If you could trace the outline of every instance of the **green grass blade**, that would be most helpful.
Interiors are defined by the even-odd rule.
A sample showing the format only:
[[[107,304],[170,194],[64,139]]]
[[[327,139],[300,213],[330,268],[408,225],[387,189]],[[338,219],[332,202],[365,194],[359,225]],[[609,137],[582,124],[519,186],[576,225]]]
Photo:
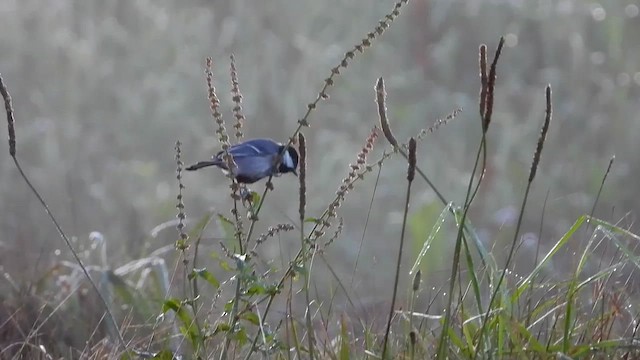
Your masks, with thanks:
[[[427,253],[430,248],[433,241],[436,237],[440,231],[446,219],[446,215],[450,210],[451,205],[447,205],[441,213],[437,219],[430,232],[423,244],[414,264],[409,273],[411,275],[415,273],[418,269],[420,265],[422,260]]]
[[[522,280],[516,291],[514,293],[511,300],[513,304],[519,299],[522,294],[527,288],[530,282],[535,275],[542,270],[553,257],[571,238],[575,233],[584,223],[587,217],[584,215],[577,219],[568,231],[556,242],[552,248],[524,280]]]

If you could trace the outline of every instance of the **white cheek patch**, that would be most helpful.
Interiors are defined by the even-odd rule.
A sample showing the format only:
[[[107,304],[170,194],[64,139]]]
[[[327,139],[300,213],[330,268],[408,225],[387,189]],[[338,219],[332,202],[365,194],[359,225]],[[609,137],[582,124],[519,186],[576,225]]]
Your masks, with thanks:
[[[291,156],[288,151],[285,151],[283,158],[283,163],[287,168],[292,169],[294,168],[293,160]]]

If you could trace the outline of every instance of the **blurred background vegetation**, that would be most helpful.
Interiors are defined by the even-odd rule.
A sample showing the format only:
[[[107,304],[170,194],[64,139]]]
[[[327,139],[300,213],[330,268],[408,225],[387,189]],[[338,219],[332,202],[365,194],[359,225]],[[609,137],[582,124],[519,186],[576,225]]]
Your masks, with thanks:
[[[57,1],[5,0],[0,3],[0,70],[12,93],[17,120],[18,157],[78,248],[90,249],[89,233],[101,232],[107,245],[107,262],[114,268],[175,242],[178,233],[170,226],[151,237],[153,228],[176,217],[175,140],[183,141],[183,160],[188,163],[206,158],[219,149],[207,103],[203,70],[205,56],[214,57],[215,82],[227,121],[232,121],[228,56],[235,54],[247,118],[246,137],[270,137],[285,142],[337,61],[362,38],[393,5],[388,1],[221,1],[213,0]],[[318,214],[325,208],[377,119],[373,87],[377,76],[386,78],[389,112],[396,135],[405,139],[461,106],[464,110],[454,119],[420,144],[418,163],[450,201],[461,204],[481,132],[478,111],[478,45],[486,42],[492,54],[500,36],[507,37],[497,82],[494,118],[488,137],[489,161],[487,177],[470,217],[489,248],[500,248],[512,233],[544,111],[544,87],[548,83],[554,88],[554,120],[525,218],[522,256],[529,259],[539,244],[543,252],[582,214],[590,212],[610,157],[615,154],[616,160],[595,215],[632,229],[640,204],[636,180],[640,175],[640,21],[638,1],[482,1],[412,0],[397,21],[363,56],[357,56],[329,91],[331,98],[314,112],[306,133],[310,149],[308,214]],[[14,168],[9,155],[0,158],[0,266],[14,284],[33,281],[69,255],[55,229]],[[388,283],[393,278],[394,258],[402,212],[405,164],[394,159],[382,171],[353,287],[363,304],[388,301]],[[375,172],[353,191],[340,211],[346,225],[340,238],[328,249],[326,257],[339,274],[351,277],[375,180]],[[210,208],[229,215],[228,181],[217,170],[184,174],[187,217],[197,220]],[[406,253],[408,267],[444,206],[423,183],[414,187],[411,227],[411,250]],[[292,176],[277,178],[258,229],[297,218],[297,180]],[[442,232],[425,266],[429,277],[450,272],[449,256],[456,233]],[[264,247],[266,259],[289,258],[287,243],[300,241],[286,235]],[[220,229],[212,225],[205,235],[219,238]],[[544,222],[539,236],[544,200],[548,193]],[[209,240],[210,250],[219,250],[218,240]],[[387,145],[380,139],[377,152]]]

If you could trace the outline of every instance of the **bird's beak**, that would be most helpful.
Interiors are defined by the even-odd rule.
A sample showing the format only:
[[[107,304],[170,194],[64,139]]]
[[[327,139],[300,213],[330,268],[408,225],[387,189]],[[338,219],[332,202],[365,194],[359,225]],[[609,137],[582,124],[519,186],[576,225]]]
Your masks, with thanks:
[[[298,176],[297,172],[295,169],[291,171],[295,176]]]

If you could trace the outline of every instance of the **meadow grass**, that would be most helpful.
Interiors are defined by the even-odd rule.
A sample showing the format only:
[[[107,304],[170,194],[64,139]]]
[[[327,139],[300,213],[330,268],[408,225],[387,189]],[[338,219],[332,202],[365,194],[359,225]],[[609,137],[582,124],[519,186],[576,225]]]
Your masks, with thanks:
[[[562,237],[553,242],[546,253],[537,247],[532,270],[516,274],[519,248],[526,246],[521,227],[548,134],[553,131],[551,86],[539,90],[545,104],[539,139],[531,139],[531,164],[516,223],[505,251],[487,248],[470,219],[470,212],[487,172],[487,150],[492,144],[492,120],[504,38],[499,39],[490,64],[487,45],[479,46],[479,77],[477,149],[461,205],[450,200],[429,179],[416,160],[426,155],[418,145],[446,122],[459,115],[459,109],[403,142],[395,136],[396,124],[386,111],[391,107],[383,77],[378,78],[373,89],[380,124],[374,126],[340,180],[340,186],[319,214],[310,214],[307,208],[307,186],[316,179],[307,173],[306,134],[313,131],[311,115],[327,100],[332,86],[356,58],[370,48],[400,14],[407,1],[402,0],[331,69],[314,99],[309,103],[288,141],[300,149],[298,220],[270,225],[262,235],[256,230],[271,193],[279,184],[270,177],[261,191],[250,190],[228,175],[230,207],[228,213],[211,210],[189,223],[184,198],[182,141],[175,142],[177,219],[160,226],[177,228],[176,243],[112,269],[106,261],[106,240],[96,232],[88,249],[66,234],[46,202],[21,167],[16,147],[18,138],[8,83],[0,81],[8,120],[9,152],[23,179],[41,203],[76,262],[62,262],[25,287],[4,274],[14,288],[1,296],[0,321],[0,358],[82,358],[305,359],[400,359],[449,358],[460,359],[639,358],[640,346],[636,339],[638,311],[632,289],[634,272],[640,264],[636,249],[639,236],[616,224],[593,216],[613,163],[613,157],[602,173],[599,191],[589,213],[579,216]],[[343,236],[344,221],[339,212],[353,190],[377,172],[357,257],[364,246],[371,210],[376,204],[377,181],[389,161],[405,162],[406,173],[394,175],[404,186],[402,221],[392,242],[396,248],[394,282],[388,285],[384,303],[372,309],[373,317],[358,313],[361,302],[351,292],[359,258],[355,259],[351,280],[336,273],[324,253]],[[241,142],[246,119],[242,109],[241,74],[231,56],[233,137],[228,134],[214,82],[212,58],[206,60],[206,86],[215,132],[230,169],[234,159],[226,152],[233,142]],[[412,208],[418,208],[411,189],[419,183],[426,184],[441,202],[441,212],[413,259],[411,270],[407,273],[405,240]],[[421,273],[435,241],[445,239],[455,243],[447,284],[433,292],[426,287]],[[264,258],[263,245],[286,235],[300,239],[292,257],[280,266]],[[557,273],[553,265],[571,241],[581,244],[570,272]],[[317,262],[323,263],[336,290],[329,298],[318,289]],[[205,239],[207,228],[215,224],[224,230],[220,239]],[[220,271],[202,266],[205,251],[217,261]],[[390,145],[376,159],[382,135]],[[339,306],[335,296],[340,291],[348,306]],[[444,223],[454,224],[455,232],[446,234]],[[167,264],[166,254],[175,253],[175,262]]]

